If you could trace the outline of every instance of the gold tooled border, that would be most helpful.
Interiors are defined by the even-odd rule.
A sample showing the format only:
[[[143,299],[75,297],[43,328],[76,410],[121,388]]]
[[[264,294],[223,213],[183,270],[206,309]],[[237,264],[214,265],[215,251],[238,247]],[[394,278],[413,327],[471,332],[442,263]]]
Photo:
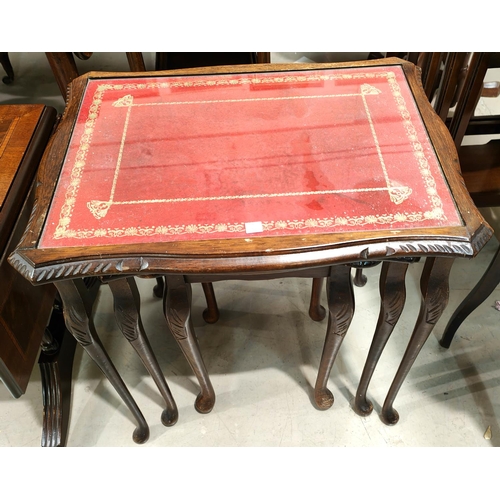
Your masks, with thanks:
[[[317,219],[262,221],[263,233],[288,229],[296,230],[310,228],[356,227],[371,224],[386,225],[395,222],[416,222],[426,220],[442,220],[446,219],[428,162],[407,108],[394,72],[385,70],[384,72],[364,72],[348,74],[267,76],[263,77],[212,79],[203,79],[186,81],[112,84],[106,83],[98,85],[92,101],[71,172],[69,186],[66,191],[65,200],[60,212],[59,222],[54,233],[54,239],[69,238],[73,239],[108,238],[116,238],[128,236],[142,236],[221,233],[225,232],[246,234],[244,222],[234,223],[197,224],[97,229],[69,229],[75,203],[94,129],[105,92],[109,90],[130,90],[160,88],[203,87],[256,84],[268,84],[314,82],[333,80],[386,78],[389,84],[398,109],[401,115],[406,133],[411,145],[426,187],[432,209],[425,212],[403,212],[392,214],[378,214],[354,217],[337,217]]]

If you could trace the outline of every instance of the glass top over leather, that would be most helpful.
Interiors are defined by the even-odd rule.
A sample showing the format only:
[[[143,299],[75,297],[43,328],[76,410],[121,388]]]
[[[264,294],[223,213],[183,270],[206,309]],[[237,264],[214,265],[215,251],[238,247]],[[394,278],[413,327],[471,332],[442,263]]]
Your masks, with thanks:
[[[401,67],[395,65],[369,67],[240,74],[100,79],[89,79],[38,248],[257,237],[462,226],[461,220]]]

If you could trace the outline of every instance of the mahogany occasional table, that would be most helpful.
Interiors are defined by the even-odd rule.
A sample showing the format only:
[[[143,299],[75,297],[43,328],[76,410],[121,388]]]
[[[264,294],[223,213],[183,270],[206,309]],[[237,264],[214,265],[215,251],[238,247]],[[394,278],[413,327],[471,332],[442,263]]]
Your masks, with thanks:
[[[56,121],[56,110],[42,105],[0,105],[0,377],[13,396],[17,398],[24,394],[43,338],[45,328],[49,319],[56,291],[53,286],[34,288],[30,286],[26,287],[27,282],[20,277],[7,262],[7,258],[16,247],[26,227],[32,207],[33,199],[30,195],[31,189],[40,160]]]
[[[327,278],[328,327],[315,390],[317,408],[330,408],[334,398],[326,386],[331,368],[355,311],[349,263],[384,260],[381,315],[356,402],[356,411],[366,414],[372,410],[365,393],[376,362],[404,304],[404,275],[408,261],[427,256],[422,278],[422,308],[410,343],[385,403],[382,418],[388,423],[396,423],[398,416],[392,406],[397,393],[421,347],[447,304],[449,273],[454,257],[474,257],[493,233],[471,201],[460,175],[456,150],[446,128],[434,112],[423,91],[414,64],[391,58],[377,61],[334,64],[228,66],[145,73],[90,73],[72,81],[63,119],[46,152],[39,173],[36,206],[26,234],[9,261],[33,285],[54,282],[63,300],[67,326],[112,382],[137,419],[136,442],[147,439],[147,426],[134,401],[99,344],[80,282],[86,276],[103,276],[112,284],[118,318],[127,337],[135,343],[141,330],[137,298],[131,290],[134,276],[165,276],[164,310],[167,322],[199,381],[202,390],[194,403],[199,412],[210,412],[216,398],[197,343],[190,316],[191,283],[235,279],[262,280],[287,277]],[[163,376],[156,371],[157,384]]]

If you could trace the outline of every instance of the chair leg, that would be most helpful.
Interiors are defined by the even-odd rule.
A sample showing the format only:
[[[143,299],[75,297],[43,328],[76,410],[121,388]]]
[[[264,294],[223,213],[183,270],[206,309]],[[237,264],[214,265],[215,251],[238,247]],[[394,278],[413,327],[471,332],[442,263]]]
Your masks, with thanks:
[[[167,70],[168,68],[168,53],[164,52],[157,52],[155,55],[155,71]]]
[[[500,247],[499,247],[492,261],[484,274],[473,289],[456,309],[449,321],[439,342],[442,347],[449,348],[456,332],[466,318],[481,304],[486,300],[500,282]]]
[[[7,74],[2,80],[4,84],[9,84],[13,82],[14,80],[14,72],[7,52],[3,53],[4,52],[0,52],[0,64],[3,68],[4,70]]]
[[[271,62],[270,52],[257,52],[257,63],[262,64]]]
[[[146,71],[146,69],[142,52],[127,52],[126,54],[129,65],[131,71],[136,72],[142,72]]]
[[[62,95],[65,100],[67,96],[67,87],[71,81],[79,76],[78,70],[72,52],[62,52],[48,53],[47,51],[46,56]]]

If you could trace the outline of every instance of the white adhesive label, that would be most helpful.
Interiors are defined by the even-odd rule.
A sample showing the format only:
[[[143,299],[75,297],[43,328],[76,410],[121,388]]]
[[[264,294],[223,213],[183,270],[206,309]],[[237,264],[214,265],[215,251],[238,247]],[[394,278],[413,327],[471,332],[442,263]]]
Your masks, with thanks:
[[[262,222],[258,221],[260,222],[251,222],[245,223],[245,229],[247,234],[254,233],[263,232],[263,229]]]

